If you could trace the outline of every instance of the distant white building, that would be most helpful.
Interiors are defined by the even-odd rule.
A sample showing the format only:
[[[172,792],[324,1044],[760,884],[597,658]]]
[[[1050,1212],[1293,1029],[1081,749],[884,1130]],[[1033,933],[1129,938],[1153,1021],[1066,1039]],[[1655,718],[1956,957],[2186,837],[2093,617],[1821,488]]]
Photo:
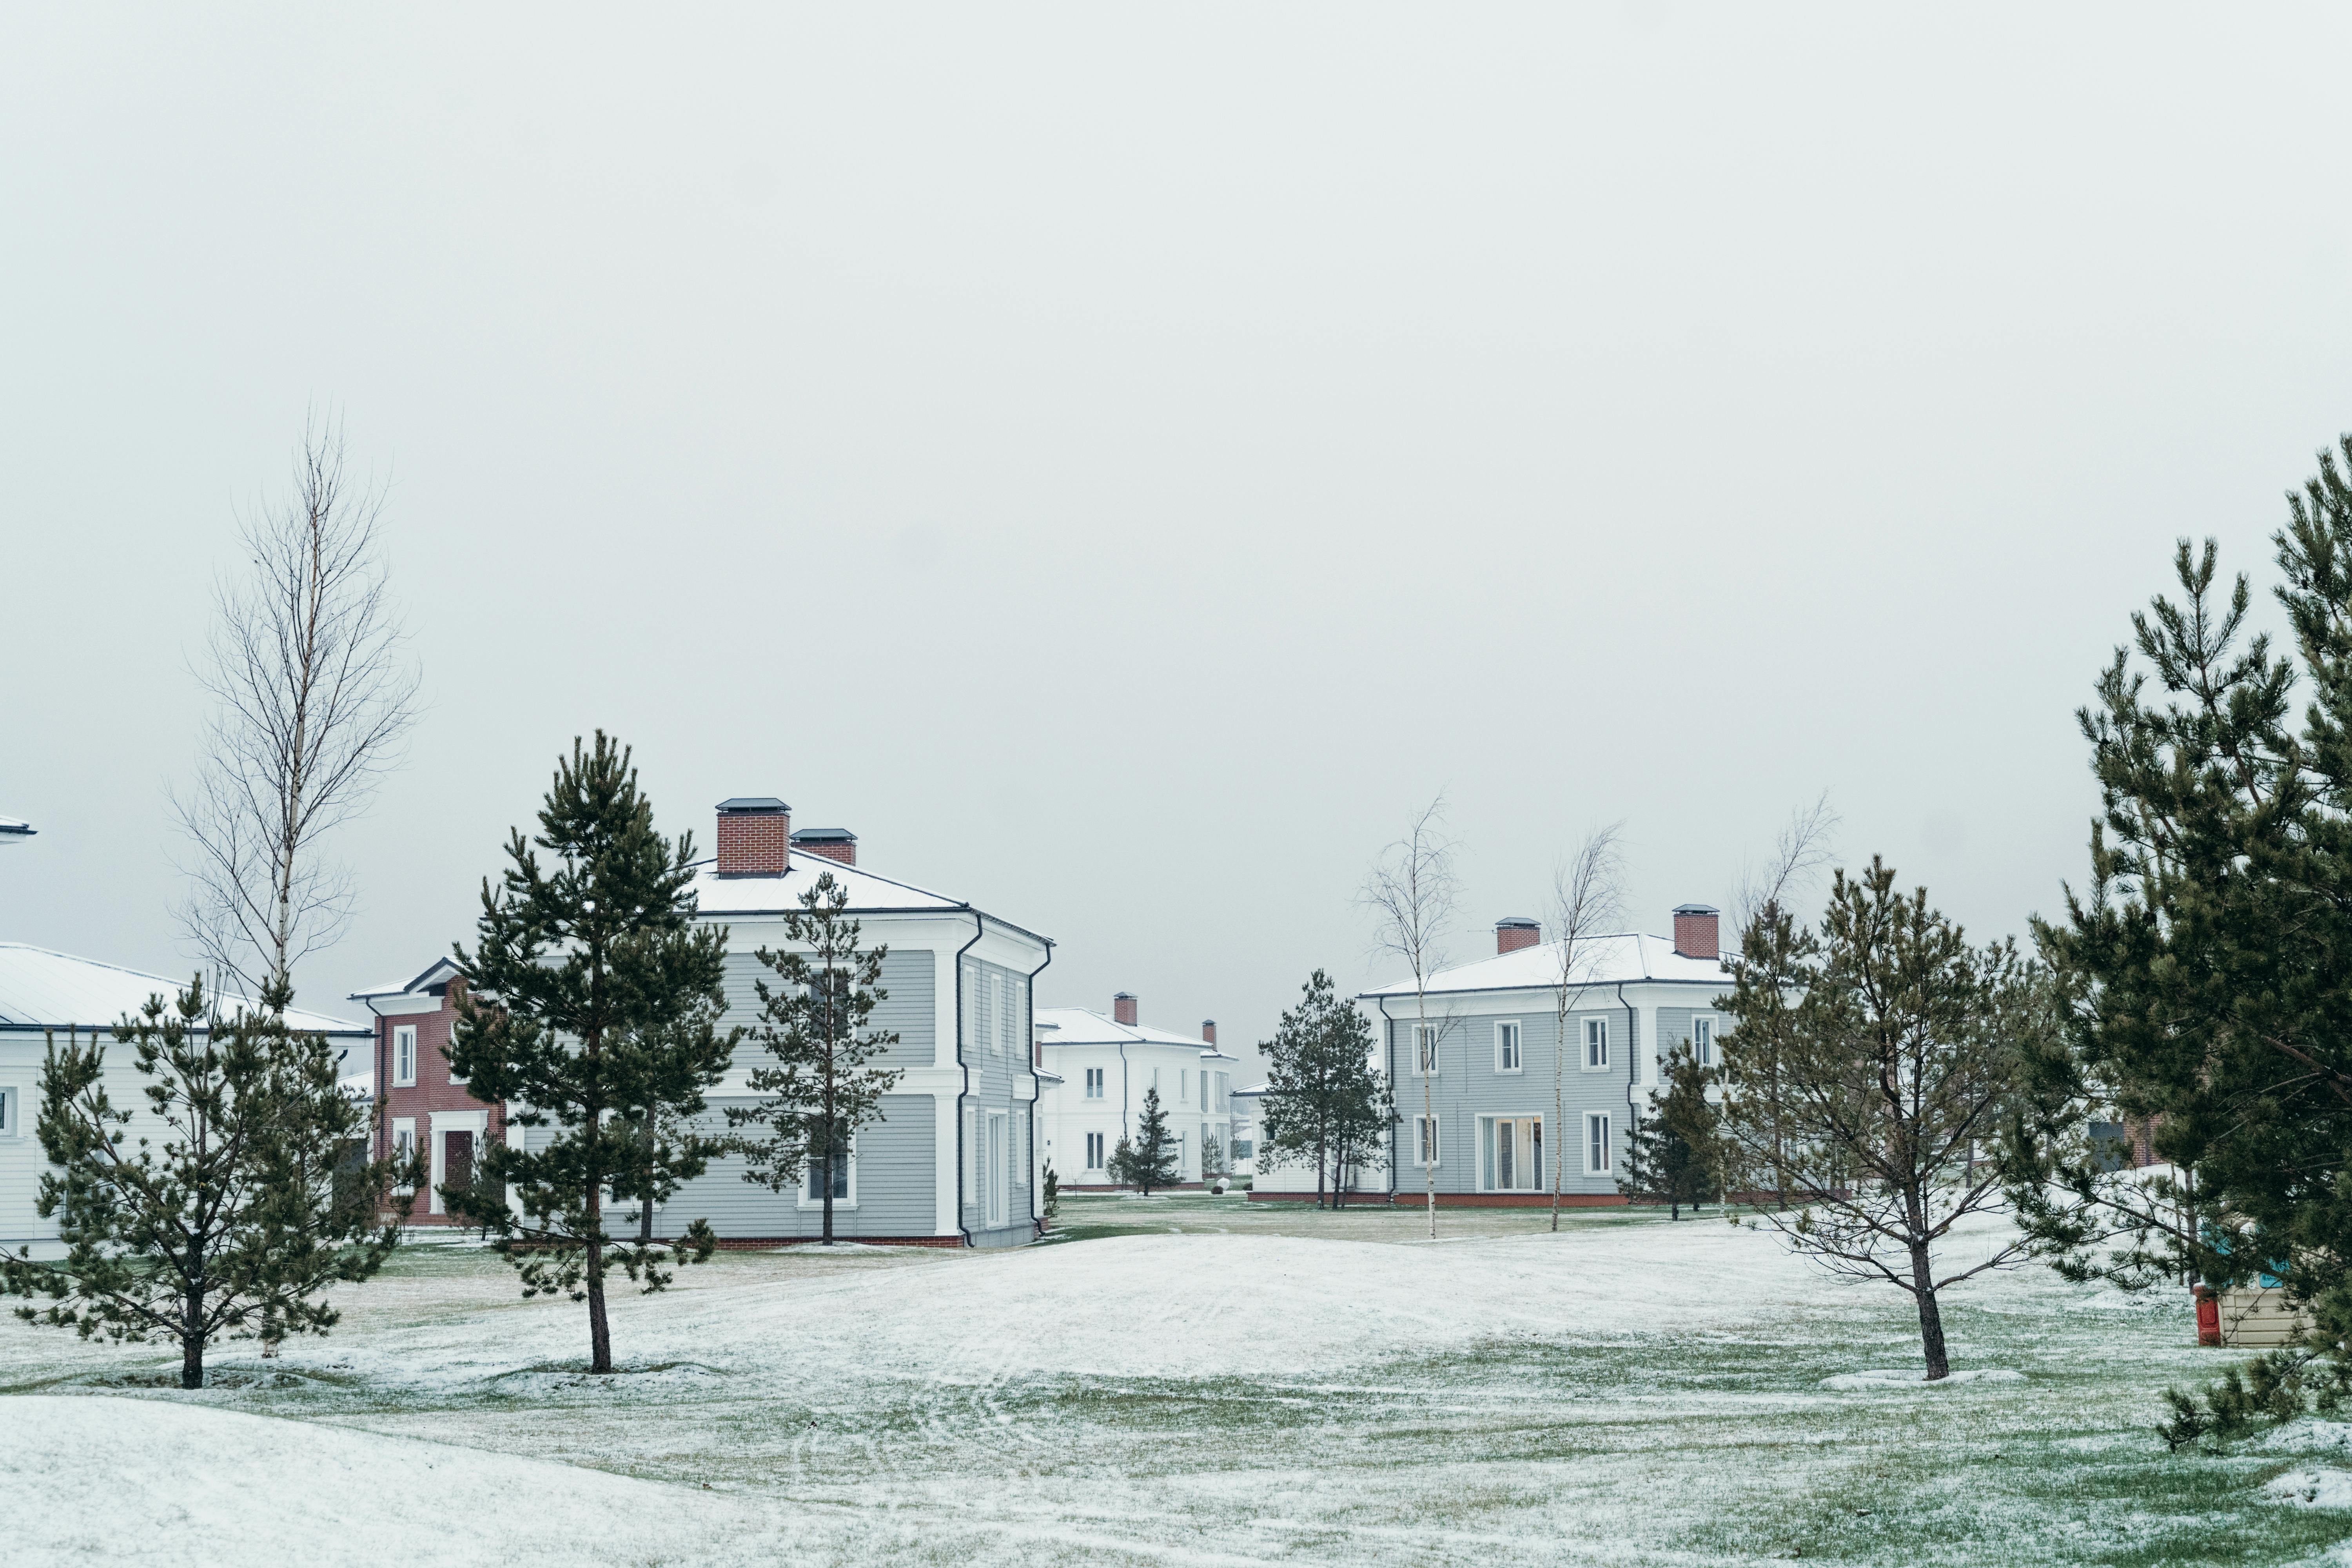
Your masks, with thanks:
[[[1135,1134],[1149,1090],[1156,1089],[1171,1133],[1179,1143],[1181,1181],[1201,1182],[1202,1151],[1213,1138],[1221,1152],[1230,1152],[1233,1139],[1232,1068],[1236,1059],[1216,1047],[1214,1021],[1204,1021],[1198,1039],[1139,1025],[1138,998],[1119,992],[1109,1016],[1078,1008],[1039,1008],[1035,1015],[1038,1065],[1060,1080],[1042,1079],[1038,1106],[1044,1149],[1064,1190],[1111,1187],[1108,1161],[1120,1138]]]
[[[132,1111],[131,1136],[160,1130],[148,1107],[131,1047],[114,1041],[111,1029],[126,1016],[136,1016],[152,995],[173,1002],[191,976],[165,977],[18,943],[0,943],[0,1249],[32,1245],[39,1255],[56,1246],[57,1221],[39,1217],[35,1207],[40,1175],[48,1168],[35,1133],[40,1071],[49,1036],[100,1039],[107,1047],[102,1086],[115,1107]],[[364,1068],[373,1031],[367,1024],[289,1008],[285,1018],[295,1029],[320,1032],[346,1054],[346,1072]],[[243,997],[223,994],[211,1000],[226,1015],[253,1005]]]

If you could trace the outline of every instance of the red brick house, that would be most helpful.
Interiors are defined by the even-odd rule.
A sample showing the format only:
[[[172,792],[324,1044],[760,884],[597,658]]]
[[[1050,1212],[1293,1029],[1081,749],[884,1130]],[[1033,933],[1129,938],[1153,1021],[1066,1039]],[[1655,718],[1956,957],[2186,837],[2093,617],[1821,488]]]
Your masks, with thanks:
[[[505,1108],[475,1099],[462,1081],[454,1078],[444,1051],[456,1018],[456,994],[464,976],[453,960],[443,958],[406,983],[351,994],[374,1013],[373,1092],[380,1109],[377,1155],[381,1159],[402,1148],[423,1149],[429,1162],[431,1189],[421,1194],[410,1222],[423,1226],[457,1224],[447,1213],[438,1190],[443,1184],[467,1185],[476,1171],[478,1152],[489,1141],[507,1137]]]

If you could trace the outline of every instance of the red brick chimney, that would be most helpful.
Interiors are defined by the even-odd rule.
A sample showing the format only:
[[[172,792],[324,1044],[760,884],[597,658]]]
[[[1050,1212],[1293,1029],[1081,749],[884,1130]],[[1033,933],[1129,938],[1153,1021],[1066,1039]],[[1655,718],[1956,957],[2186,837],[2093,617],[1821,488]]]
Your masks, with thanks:
[[[773,797],[737,797],[720,803],[717,808],[717,875],[723,877],[781,877],[788,870],[790,842],[790,807]]]
[[[1719,940],[1719,911],[1716,907],[1692,903],[1676,907],[1674,911],[1674,949],[1677,955],[1717,961],[1721,957]]]
[[[1216,1023],[1213,1020],[1202,1020],[1202,1037],[1204,1043],[1213,1047],[1217,1045]]]
[[[845,865],[856,866],[857,836],[845,828],[810,828],[793,832],[790,836],[790,847],[813,855],[821,856]]]
[[[1114,1021],[1121,1026],[1138,1026],[1138,999],[1131,994],[1121,992],[1114,996]]]
[[[1537,945],[1541,942],[1541,930],[1538,921],[1526,917],[1508,917],[1497,921],[1496,928],[1497,955],[1506,954]]]

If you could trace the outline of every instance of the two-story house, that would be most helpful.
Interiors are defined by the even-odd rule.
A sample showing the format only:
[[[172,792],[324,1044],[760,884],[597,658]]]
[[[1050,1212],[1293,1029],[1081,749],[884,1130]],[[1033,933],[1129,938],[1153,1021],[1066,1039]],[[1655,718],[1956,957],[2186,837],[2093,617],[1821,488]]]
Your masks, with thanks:
[[[1036,1015],[1036,1059],[1054,1078],[1045,1084],[1039,1106],[1045,1153],[1054,1161],[1061,1187],[1074,1191],[1114,1186],[1108,1163],[1121,1137],[1135,1135],[1149,1090],[1157,1089],[1170,1131],[1179,1143],[1181,1180],[1186,1184],[1202,1181],[1202,1158],[1213,1143],[1220,1166],[1231,1169],[1233,1057],[1217,1049],[1214,1021],[1204,1021],[1198,1038],[1140,1026],[1139,999],[1125,992],[1116,994],[1109,1016],[1077,1008],[1042,1008]]]
[[[1396,1107],[1385,1168],[1358,1172],[1350,1186],[1417,1199],[1433,1175],[1439,1204],[1488,1205],[1549,1203],[1557,1159],[1564,1201],[1579,1205],[1615,1205],[1627,1134],[1662,1088],[1663,1058],[1686,1039],[1704,1064],[1715,1065],[1719,1002],[1734,984],[1720,952],[1718,910],[1688,903],[1673,911],[1673,938],[1630,932],[1583,937],[1576,942],[1567,980],[1567,1027],[1559,1027],[1561,954],[1533,920],[1517,916],[1497,922],[1495,956],[1433,973],[1418,991],[1409,979],[1359,996],[1374,1026],[1376,1067],[1391,1085]],[[1314,1172],[1291,1166],[1258,1174],[1253,1196],[1296,1196],[1314,1190]]]
[[[782,921],[824,872],[845,889],[866,947],[887,947],[880,984],[889,993],[870,1025],[898,1037],[877,1060],[902,1071],[877,1121],[861,1131],[833,1176],[836,1237],[860,1241],[990,1247],[1033,1240],[1042,1211],[1029,988],[1051,957],[1052,942],[972,903],[879,875],[859,865],[857,836],[842,829],[791,829],[788,806],[770,797],[730,799],[718,807],[716,853],[698,871],[698,918],[729,928],[724,1026],[758,1023],[757,979],[775,980],[754,953],[788,947]],[[531,1148],[551,1131],[525,1126],[510,1108],[480,1105],[452,1082],[437,1043],[446,1040],[451,979],[434,967],[394,993],[365,997],[378,1014],[387,1140],[408,1132],[429,1152],[439,1180],[484,1137]],[[742,1180],[744,1162],[730,1156],[682,1188],[655,1215],[657,1236],[706,1217],[729,1247],[775,1245],[816,1237],[824,1196],[814,1172],[784,1194]],[[709,1128],[725,1131],[724,1108],[753,1101],[747,1075],[771,1058],[747,1035],[727,1076],[709,1095]],[[415,1079],[404,1084],[401,1068],[414,1060]]]

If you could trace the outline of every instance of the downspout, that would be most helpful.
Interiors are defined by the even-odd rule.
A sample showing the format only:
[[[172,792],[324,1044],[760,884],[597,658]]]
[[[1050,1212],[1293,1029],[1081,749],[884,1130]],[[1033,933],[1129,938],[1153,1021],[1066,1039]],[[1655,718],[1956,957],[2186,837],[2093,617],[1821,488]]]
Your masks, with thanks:
[[[1623,982],[1615,984],[1618,999],[1628,1014],[1628,1085],[1625,1098],[1629,1111],[1626,1136],[1630,1137],[1638,1115],[1634,1100],[1634,1089],[1638,1070],[1638,1020],[1634,1005],[1623,997]]]
[[[1129,1089],[1126,1042],[1122,1039],[1117,1045],[1122,1067],[1122,1139],[1130,1136],[1129,1115]]]
[[[1383,1036],[1384,1067],[1391,1093],[1391,1158],[1388,1163],[1390,1177],[1388,1201],[1394,1207],[1397,1188],[1398,1158],[1401,1152],[1399,1141],[1401,1121],[1394,1114],[1393,1097],[1393,1019],[1387,1012],[1384,997],[1376,997],[1375,1001],[1384,1020]]]
[[[984,935],[984,917],[967,904],[966,910],[975,915],[975,937],[956,951],[954,957],[956,1022],[956,1062],[962,1074],[962,1089],[956,1100],[957,1182],[956,1225],[966,1248],[974,1246],[971,1230],[963,1224],[966,1173],[969,1156],[964,1145],[965,1101],[970,1096],[970,1069],[964,1057],[963,1022],[966,1015],[962,1003],[964,978],[961,959]]]
[[[374,1149],[372,1158],[379,1162],[389,1158],[388,1077],[388,1044],[383,1016],[372,997],[362,999],[375,1020],[375,1064],[373,1113],[372,1144],[382,1144]]]
[[[1037,1159],[1037,1105],[1043,1088],[1037,1076],[1039,1047],[1035,1037],[1034,982],[1052,962],[1054,943],[1047,939],[1045,961],[1034,970],[1029,972],[1024,994],[1027,999],[1027,1049],[1031,1062],[1032,1091],[1029,1114],[1031,1136],[1027,1145],[1032,1160],[1031,1177],[1033,1224],[1043,1235],[1043,1163]]]

